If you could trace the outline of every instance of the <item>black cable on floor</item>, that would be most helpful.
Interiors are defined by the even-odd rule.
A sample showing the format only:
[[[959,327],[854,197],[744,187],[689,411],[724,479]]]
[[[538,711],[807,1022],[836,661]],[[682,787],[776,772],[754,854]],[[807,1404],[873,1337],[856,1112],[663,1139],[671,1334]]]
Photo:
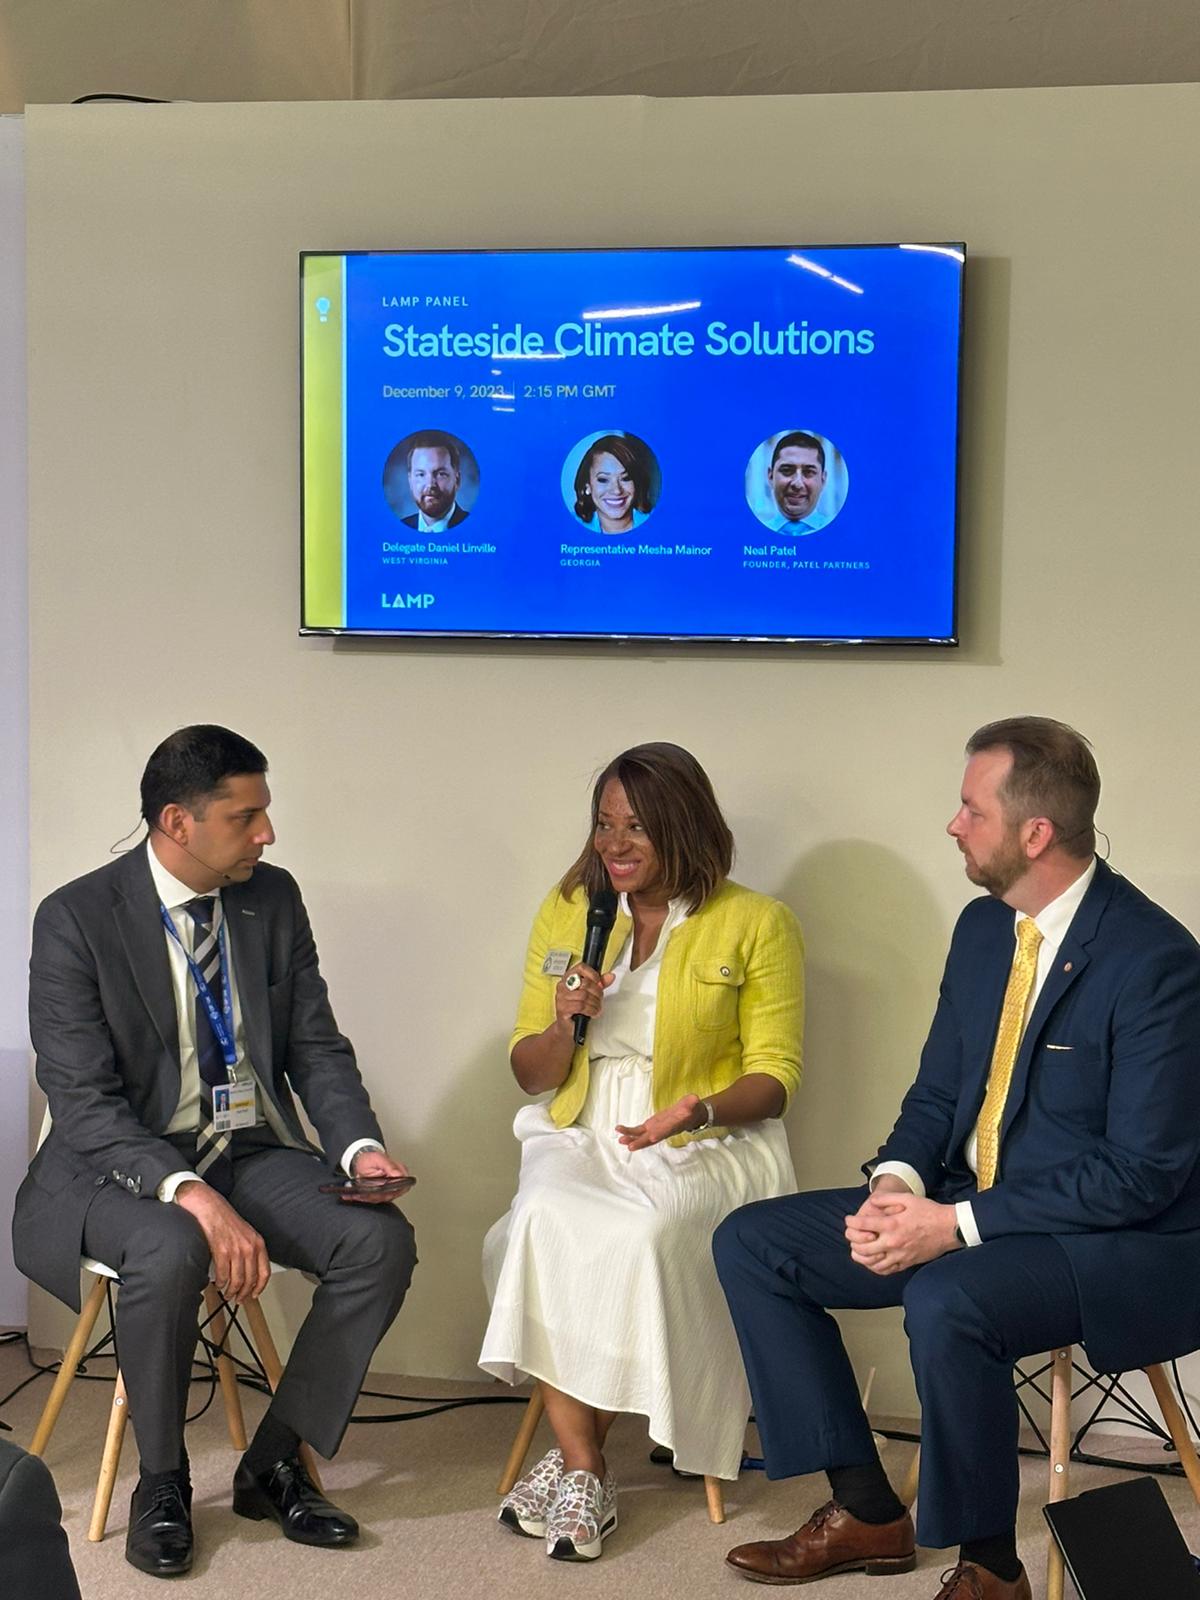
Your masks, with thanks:
[[[398,1394],[362,1389],[359,1398],[390,1400],[423,1407],[419,1410],[372,1415],[353,1414],[350,1422],[369,1424],[412,1421],[475,1405],[528,1405],[528,1396],[522,1394],[482,1395],[446,1398]],[[188,1423],[197,1420],[212,1406],[219,1380],[215,1363],[218,1354],[225,1355],[241,1370],[236,1375],[238,1383],[269,1399],[272,1391],[260,1366],[256,1369],[228,1348],[228,1332],[224,1349],[212,1344],[205,1335],[209,1318],[201,1327],[201,1338],[206,1355],[189,1381],[207,1383],[208,1391],[202,1407],[187,1416]],[[42,1365],[33,1358],[26,1331],[16,1331],[0,1336],[0,1345],[20,1343],[24,1346],[27,1360],[35,1370],[0,1400],[0,1410],[26,1388],[43,1376],[56,1376],[61,1367],[61,1361]],[[114,1353],[95,1349],[85,1354],[76,1370],[76,1378],[85,1381],[113,1383],[116,1375],[88,1373],[86,1362],[102,1359],[115,1360]],[[12,1431],[10,1424],[0,1421],[0,1429]],[[230,1328],[240,1325],[232,1317]],[[106,1334],[100,1343],[106,1342],[110,1336]]]
[[[15,1331],[0,1336],[0,1345],[23,1344],[27,1362],[34,1370],[0,1399],[0,1410],[25,1389],[43,1377],[57,1376],[61,1368],[61,1361],[43,1364],[33,1358],[26,1331]],[[210,1392],[199,1410],[188,1415],[187,1421],[194,1421],[210,1407],[215,1396],[217,1377],[214,1358],[215,1347],[205,1342],[207,1361],[195,1363],[190,1383],[208,1383]],[[76,1369],[75,1380],[114,1384],[116,1370],[111,1374],[91,1373],[86,1370],[88,1361],[109,1360],[116,1361],[115,1353],[95,1347],[82,1357]],[[12,1432],[12,1426],[0,1420],[0,1430]],[[99,1343],[103,1344],[110,1337],[106,1335]]]
[[[528,1405],[529,1396],[523,1395],[481,1395],[443,1399],[392,1394],[361,1389],[359,1398],[375,1398],[400,1401],[423,1406],[422,1410],[399,1413],[383,1413],[375,1415],[352,1415],[350,1422],[369,1424],[415,1420],[449,1411],[477,1405]]]

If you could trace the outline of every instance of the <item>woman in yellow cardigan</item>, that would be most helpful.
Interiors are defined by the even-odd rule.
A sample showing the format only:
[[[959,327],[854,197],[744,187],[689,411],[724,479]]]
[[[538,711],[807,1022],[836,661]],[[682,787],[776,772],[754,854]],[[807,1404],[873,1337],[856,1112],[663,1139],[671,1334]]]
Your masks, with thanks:
[[[640,1412],[681,1471],[730,1478],[737,1476],[750,1401],[735,1337],[712,1264],[712,1229],[737,1205],[795,1191],[795,1179],[780,1119],[799,1080],[803,1001],[801,936],[787,907],[728,880],[734,844],[703,768],[678,745],[641,745],[615,758],[595,783],[588,843],[538,912],[526,957],[524,986],[510,1051],[513,1073],[527,1094],[553,1097],[520,1110],[513,1128],[523,1147],[518,1196],[484,1243],[484,1269],[493,1308],[479,1364],[509,1382],[538,1377],[557,1444],[504,1499],[499,1519],[513,1530],[546,1540],[546,1553],[559,1559],[593,1559],[616,1522],[616,1484],[602,1456],[607,1430],[616,1412]],[[588,899],[609,884],[621,896],[602,975],[581,964]],[[580,1012],[590,1019],[586,1045],[574,1046],[573,1019]]]

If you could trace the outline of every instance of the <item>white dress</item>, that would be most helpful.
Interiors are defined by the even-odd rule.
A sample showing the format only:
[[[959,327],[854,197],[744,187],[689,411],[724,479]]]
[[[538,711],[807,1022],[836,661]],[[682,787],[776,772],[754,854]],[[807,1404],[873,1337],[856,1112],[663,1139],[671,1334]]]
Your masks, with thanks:
[[[632,933],[620,953],[600,1017],[591,1022],[589,1091],[577,1123],[556,1128],[543,1102],[523,1107],[513,1123],[522,1152],[518,1191],[510,1210],[486,1235],[483,1254],[484,1280],[493,1306],[478,1364],[487,1372],[512,1384],[532,1375],[597,1409],[645,1415],[652,1439],[672,1449],[679,1470],[731,1479],[738,1475],[750,1402],[739,1349],[710,1253],[713,1230],[729,1212],[749,1202],[795,1192],[796,1182],[784,1129],[777,1119],[731,1130],[726,1136],[630,1152],[618,1142],[615,1125],[637,1126],[653,1112],[651,1073],[658,977],[664,945],[687,911],[683,901],[674,901],[651,957],[631,971]]]

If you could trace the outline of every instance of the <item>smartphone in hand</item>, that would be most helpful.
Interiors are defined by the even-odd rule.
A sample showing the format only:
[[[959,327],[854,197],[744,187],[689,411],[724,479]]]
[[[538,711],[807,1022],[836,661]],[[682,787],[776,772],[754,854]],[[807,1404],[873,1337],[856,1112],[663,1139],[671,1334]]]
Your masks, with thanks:
[[[394,1199],[407,1193],[415,1184],[416,1178],[411,1175],[395,1177],[383,1175],[368,1175],[360,1177],[348,1177],[319,1185],[320,1193],[336,1194],[344,1200],[352,1201],[360,1197],[369,1197],[373,1199]]]

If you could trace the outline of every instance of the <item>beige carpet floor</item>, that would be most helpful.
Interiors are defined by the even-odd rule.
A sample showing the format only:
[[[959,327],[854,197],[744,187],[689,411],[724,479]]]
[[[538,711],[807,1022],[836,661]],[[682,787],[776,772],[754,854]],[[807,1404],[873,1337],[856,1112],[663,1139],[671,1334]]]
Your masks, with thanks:
[[[645,1428],[634,1418],[617,1421],[609,1456],[620,1483],[619,1524],[600,1561],[587,1566],[547,1561],[538,1542],[514,1536],[495,1522],[495,1484],[521,1414],[515,1405],[472,1407],[402,1424],[352,1425],[340,1456],[323,1470],[327,1492],[360,1519],[366,1533],[352,1550],[323,1552],[287,1544],[273,1527],[236,1518],[229,1509],[230,1478],[237,1459],[228,1440],[219,1398],[189,1429],[198,1555],[192,1574],[169,1584],[138,1573],[123,1560],[123,1537],[137,1457],[130,1436],[105,1540],[90,1545],[86,1535],[111,1391],[105,1382],[76,1382],[45,1456],[58,1485],[84,1600],[121,1600],[173,1591],[192,1600],[283,1600],[485,1599],[548,1600],[587,1594],[590,1600],[710,1600],[747,1600],[766,1591],[749,1587],[722,1563],[731,1544],[787,1532],[825,1497],[824,1478],[769,1484],[760,1473],[748,1472],[727,1489],[727,1523],[714,1527],[707,1518],[702,1486],[649,1463]],[[920,1551],[917,1572],[884,1582],[855,1575],[829,1579],[810,1592],[826,1600],[931,1600],[953,1553]],[[1037,1597],[1044,1593],[1045,1537],[1041,1514],[1046,1464],[1026,1459],[1020,1540]],[[474,1385],[376,1375],[371,1385],[391,1393],[437,1396],[503,1392],[485,1381]],[[15,1441],[27,1445],[50,1385],[43,1377],[2,1409]],[[1189,1544],[1200,1550],[1200,1516],[1182,1480],[1161,1480]],[[0,1395],[8,1392],[28,1370],[23,1349],[0,1347]],[[1094,1487],[1122,1476],[1108,1469],[1075,1467],[1072,1488]],[[884,1449],[894,1480],[902,1479],[912,1447],[894,1442]],[[265,1402],[247,1391],[244,1404],[251,1426]],[[365,1411],[401,1409],[378,1401],[362,1403]],[[207,1386],[196,1385],[193,1403],[202,1404]]]

